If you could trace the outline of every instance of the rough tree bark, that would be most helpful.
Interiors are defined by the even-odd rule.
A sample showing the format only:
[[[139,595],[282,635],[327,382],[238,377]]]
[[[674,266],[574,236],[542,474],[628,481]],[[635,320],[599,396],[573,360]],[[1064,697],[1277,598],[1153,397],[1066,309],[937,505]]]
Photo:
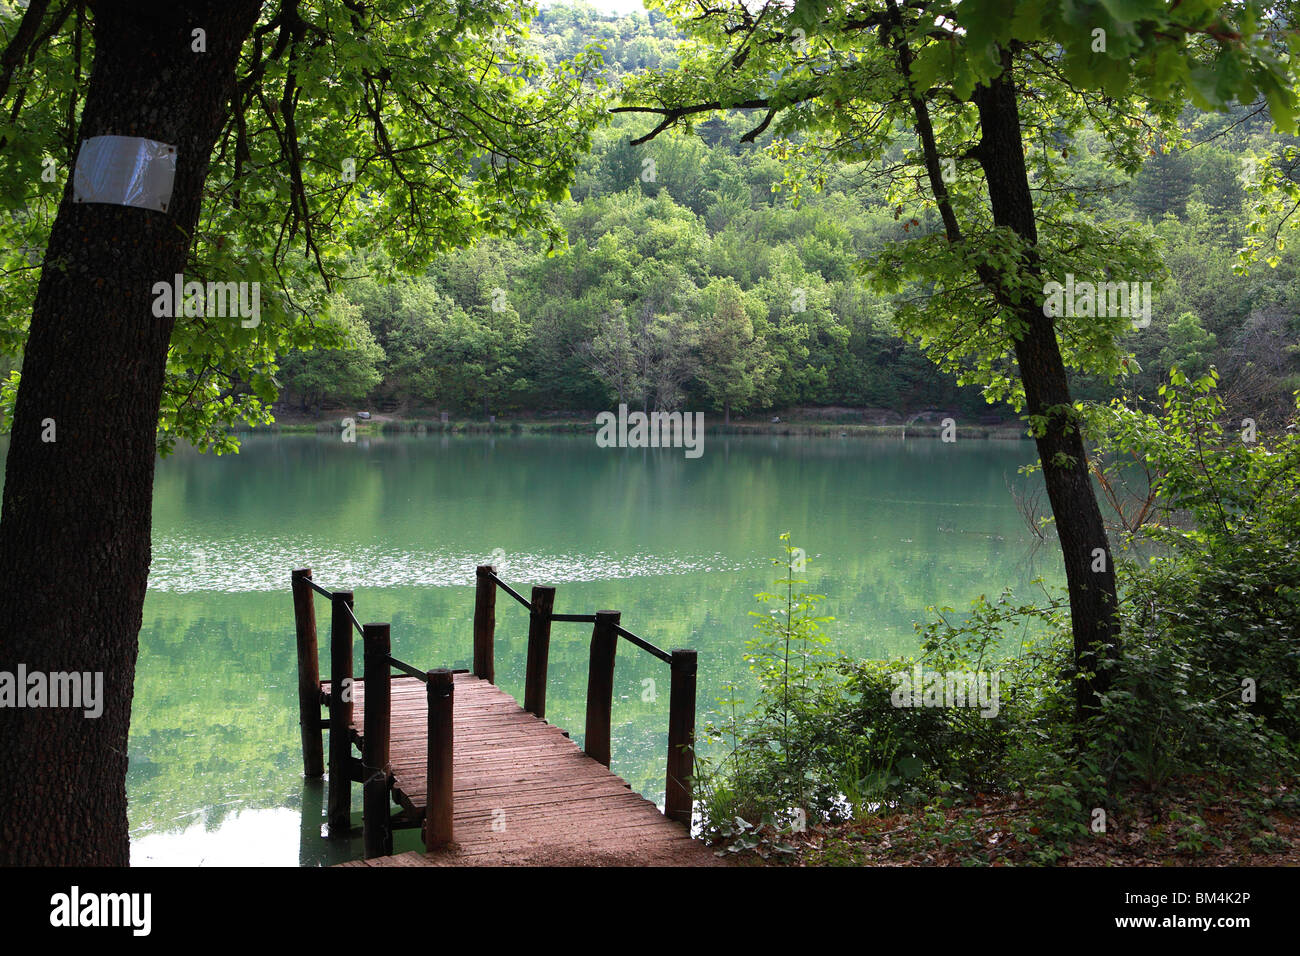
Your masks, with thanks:
[[[1074,414],[1067,376],[1052,319],[1044,314],[1040,301],[1024,302],[1016,311],[1025,328],[1014,347],[1026,398],[1026,411],[1033,416],[1046,416],[1047,426],[1036,442],[1064,560],[1070,604],[1075,659],[1082,672],[1075,685],[1077,707],[1081,715],[1095,708],[1097,695],[1107,690],[1107,671],[1094,669],[1117,651],[1119,639],[1115,576],[1106,532],[1089,474],[1086,453]],[[1015,83],[1008,59],[1002,76],[975,91],[982,136],[976,155],[985,173],[995,225],[1012,229],[1030,245],[1029,269],[1037,276],[1039,269],[1033,250],[1037,240],[1034,206],[1028,181]]]
[[[5,609],[0,639],[0,670],[103,672],[103,715],[91,720],[75,709],[0,709],[0,863],[125,865],[129,859],[125,782],[128,732],[138,638],[149,566],[155,436],[172,320],[152,315],[152,284],[184,272],[212,150],[230,104],[239,49],[256,21],[262,0],[97,0],[91,4],[95,53],[78,140],[99,135],[143,136],[178,146],[174,193],[166,213],[125,206],[72,203],[71,170],[50,239],[25,352],[7,462],[0,529],[0,569]],[[193,51],[195,29],[205,31],[206,52]],[[41,440],[52,418],[56,441]]]

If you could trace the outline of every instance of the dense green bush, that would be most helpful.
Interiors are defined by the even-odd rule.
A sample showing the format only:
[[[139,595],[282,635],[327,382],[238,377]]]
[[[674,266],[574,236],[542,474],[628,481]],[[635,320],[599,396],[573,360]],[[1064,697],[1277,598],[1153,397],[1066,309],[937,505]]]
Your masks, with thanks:
[[[1114,687],[1089,732],[1108,762],[1102,765],[1109,783],[1137,782],[1150,788],[1174,773],[1269,773],[1295,760],[1300,744],[1300,437],[1292,429],[1274,441],[1256,437],[1251,426],[1226,425],[1214,370],[1191,383],[1176,369],[1160,392],[1164,400],[1160,415],[1131,410],[1119,403],[1092,412],[1092,427],[1100,443],[1100,469],[1113,475],[1125,458],[1143,460],[1160,503],[1152,524],[1137,533],[1163,546],[1155,557],[1125,562],[1124,651],[1116,667]]]

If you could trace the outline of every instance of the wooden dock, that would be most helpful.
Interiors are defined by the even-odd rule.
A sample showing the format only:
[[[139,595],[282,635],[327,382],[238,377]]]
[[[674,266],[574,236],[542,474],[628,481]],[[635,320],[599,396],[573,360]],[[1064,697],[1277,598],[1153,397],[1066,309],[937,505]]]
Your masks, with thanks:
[[[299,681],[305,773],[317,777],[325,772],[321,730],[330,729],[329,833],[343,838],[351,833],[351,782],[361,782],[365,858],[343,866],[554,865],[716,865],[722,862],[689,834],[695,694],[695,652],[664,652],[621,627],[617,611],[578,616],[553,614],[554,588],[533,588],[533,601],[525,600],[485,566],[478,568],[474,634],[474,674],[439,669],[423,672],[390,656],[389,625],[356,623],[351,592],[329,592],[311,580],[309,568],[293,571],[299,659]],[[671,670],[669,738],[665,815],[609,769],[615,647],[620,637],[667,662]],[[593,624],[584,751],[564,731],[544,720],[546,662],[552,621]],[[494,684],[495,592],[500,586],[529,610],[529,639],[524,707]],[[331,600],[330,680],[320,680],[312,590],[327,595]],[[427,851],[392,855],[393,830],[421,827]],[[352,678],[352,634],[360,630],[365,643],[364,677]]]
[[[453,844],[429,853],[410,853],[342,864],[350,866],[589,864],[642,858],[647,865],[693,862],[698,866],[715,863],[712,853],[688,836],[685,826],[669,820],[607,768],[585,754],[558,728],[531,715],[496,685],[468,674],[455,674]],[[394,801],[413,818],[423,818],[426,803],[426,691],[416,678],[399,678],[392,681],[393,735],[391,743],[392,792]],[[364,711],[364,684],[357,685],[353,700],[358,711]],[[353,737],[360,743],[363,717],[354,718]]]

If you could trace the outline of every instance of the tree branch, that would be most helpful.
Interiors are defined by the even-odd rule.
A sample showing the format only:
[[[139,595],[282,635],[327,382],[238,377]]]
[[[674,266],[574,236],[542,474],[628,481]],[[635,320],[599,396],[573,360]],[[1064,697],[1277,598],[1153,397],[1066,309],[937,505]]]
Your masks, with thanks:
[[[32,0],[23,16],[18,29],[0,57],[0,100],[6,95],[15,70],[35,38],[48,7],[48,0]],[[66,16],[70,3],[64,10],[61,16]]]

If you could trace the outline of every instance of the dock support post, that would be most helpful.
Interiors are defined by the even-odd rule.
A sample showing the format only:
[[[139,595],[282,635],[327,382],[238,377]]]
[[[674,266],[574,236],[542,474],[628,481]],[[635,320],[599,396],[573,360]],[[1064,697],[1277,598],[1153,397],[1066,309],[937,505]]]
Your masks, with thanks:
[[[391,709],[390,625],[386,623],[368,623],[363,626],[364,655],[363,660],[364,695],[362,776],[363,780],[363,834],[364,854],[367,859],[392,854],[389,776]]]
[[[496,582],[488,575],[496,571],[490,564],[476,567],[476,591],[473,627],[473,674],[490,683],[494,683],[494,645]]]
[[[587,694],[584,750],[586,754],[609,768],[611,760],[611,727],[614,672],[617,643],[617,634],[614,629],[621,619],[620,611],[596,611],[591,643]]]
[[[428,738],[426,792],[426,815],[424,829],[425,849],[434,850],[445,846],[453,840],[453,720],[454,688],[452,671],[446,668],[427,671]]]
[[[321,723],[321,691],[316,623],[312,588],[308,581],[311,577],[311,568],[301,568],[291,571],[291,578],[295,617],[298,666],[298,690],[301,740],[303,753],[304,775],[308,777],[321,777],[324,773],[324,765]]]
[[[696,694],[697,654],[696,650],[676,649],[671,652],[669,723],[665,807],[665,817],[691,826],[693,807],[692,781]]]
[[[299,848],[299,866],[312,866],[319,857],[321,841],[321,822],[323,818],[326,797],[324,782],[318,778],[304,780],[302,786],[302,805]]]
[[[329,702],[330,739],[329,744],[329,780],[327,813],[329,838],[347,838],[351,828],[351,759],[352,751],[351,726],[353,715],[353,623],[349,612],[354,602],[353,591],[334,591],[331,598],[330,647],[330,670],[331,686]]]
[[[546,688],[550,636],[556,588],[545,586],[534,586],[532,592],[526,664],[524,709],[541,719],[545,719]]]

